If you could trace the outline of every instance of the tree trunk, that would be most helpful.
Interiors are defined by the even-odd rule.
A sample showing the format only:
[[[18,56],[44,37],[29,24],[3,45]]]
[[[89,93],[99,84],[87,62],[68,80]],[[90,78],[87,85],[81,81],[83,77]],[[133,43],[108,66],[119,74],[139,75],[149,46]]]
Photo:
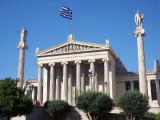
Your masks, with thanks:
[[[7,120],[10,120],[10,116],[7,116]]]

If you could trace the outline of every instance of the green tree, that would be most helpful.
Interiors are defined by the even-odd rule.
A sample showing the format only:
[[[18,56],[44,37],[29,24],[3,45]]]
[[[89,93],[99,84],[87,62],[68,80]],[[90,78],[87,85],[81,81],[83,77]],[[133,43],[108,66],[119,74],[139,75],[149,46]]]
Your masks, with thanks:
[[[17,81],[13,79],[9,78],[7,78],[3,80],[0,83],[0,116],[5,117],[7,117],[7,120],[10,120],[11,116],[12,117],[30,114],[33,108],[33,106],[32,102],[28,97],[24,95],[24,91],[22,89],[18,88],[17,87]]]
[[[99,92],[85,91],[87,92],[83,92],[77,99],[76,106],[80,109],[84,111],[84,112],[88,114],[87,115],[89,120],[97,120],[106,113],[110,112],[113,108],[114,104],[112,99],[110,97],[103,93]]]
[[[146,112],[148,111],[149,107],[149,105],[148,96],[142,94],[138,91],[129,91],[121,95],[118,99],[117,104],[124,112],[126,116],[127,120],[138,120],[143,117]]]
[[[44,106],[45,110],[52,118],[53,119],[58,120],[56,119],[61,120],[66,117],[66,116],[68,112],[70,107],[68,103],[66,101],[60,100],[52,100],[54,101],[49,101],[45,102]]]

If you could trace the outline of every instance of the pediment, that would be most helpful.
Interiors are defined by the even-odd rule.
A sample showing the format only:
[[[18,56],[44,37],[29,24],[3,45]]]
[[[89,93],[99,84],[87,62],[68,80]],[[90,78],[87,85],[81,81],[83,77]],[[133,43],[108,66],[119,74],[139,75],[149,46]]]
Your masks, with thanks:
[[[71,53],[78,52],[89,51],[102,49],[106,49],[107,47],[106,45],[98,44],[84,42],[76,41],[68,41],[66,42],[61,44],[45,50],[41,51],[36,53],[37,56],[49,55],[56,54],[60,54]]]

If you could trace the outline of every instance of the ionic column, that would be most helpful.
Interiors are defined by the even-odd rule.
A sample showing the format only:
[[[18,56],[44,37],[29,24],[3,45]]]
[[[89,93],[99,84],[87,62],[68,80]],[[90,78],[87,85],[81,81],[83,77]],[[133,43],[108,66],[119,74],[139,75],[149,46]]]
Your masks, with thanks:
[[[143,26],[137,26],[135,31],[134,32],[136,38],[137,38],[138,54],[138,59],[139,75],[139,80],[140,92],[147,95],[147,88],[146,73],[145,59],[144,48],[143,38],[145,35],[145,30],[141,27]]]
[[[32,100],[35,101],[35,87],[33,85],[32,96]]]
[[[36,65],[38,66],[38,100],[40,103],[41,105],[42,103],[42,66],[44,65],[41,64]]]
[[[81,92],[84,92],[85,90],[85,82],[84,78],[85,74],[84,67],[82,69],[81,82]]]
[[[156,79],[156,91],[158,104],[160,102],[160,98],[159,89],[159,81],[160,80]]]
[[[45,67],[44,65],[43,78],[43,103],[44,103],[49,100],[49,94],[50,92],[49,90],[50,86],[49,88],[50,76],[50,70],[47,64]]]
[[[152,101],[151,90],[151,86],[150,82],[151,84],[150,80],[147,80],[148,90],[149,101],[151,102]]]
[[[102,59],[103,62],[104,60],[104,94],[105,92],[108,96],[110,94],[109,87],[109,58],[105,58],[107,59]]]
[[[80,65],[81,61],[75,61],[76,65],[76,89],[77,95],[79,95],[81,91],[81,66]]]
[[[50,68],[50,100],[54,100],[55,98],[55,66],[54,68],[55,64],[56,63],[51,63],[49,64]]]
[[[60,94],[61,96],[60,91],[60,68],[58,66],[56,76],[56,100],[60,100]]]
[[[90,64],[90,68],[91,72],[90,70],[91,74],[91,90],[94,91],[95,91],[95,68],[94,64],[95,60],[88,60],[88,61]]]
[[[135,91],[134,90],[134,81],[130,81],[131,86],[131,90]]]
[[[23,26],[20,38],[20,42],[18,43],[17,48],[20,49],[19,56],[18,72],[18,78],[17,76],[18,80],[17,87],[22,88],[23,88],[24,75],[24,71],[25,57],[25,50],[28,49],[28,45],[26,44],[27,40],[27,38],[26,38],[28,33],[27,32],[27,31]]]
[[[63,68],[63,98],[64,96],[63,100],[67,101],[68,99],[68,86],[67,73],[67,66],[68,62],[62,62]]]
[[[98,92],[99,91],[98,80],[98,73],[96,71],[95,76],[95,91]]]
[[[72,68],[69,68],[69,72],[68,85],[68,102],[71,106],[72,104]]]

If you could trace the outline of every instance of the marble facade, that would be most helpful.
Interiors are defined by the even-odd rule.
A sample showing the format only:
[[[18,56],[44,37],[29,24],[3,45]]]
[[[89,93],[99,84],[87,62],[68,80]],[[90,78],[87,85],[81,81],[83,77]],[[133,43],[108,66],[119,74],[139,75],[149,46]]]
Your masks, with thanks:
[[[116,66],[119,66],[117,70],[122,73],[126,72],[126,69],[120,60],[116,55],[107,41],[105,45],[84,42],[76,41],[74,39],[74,35],[70,34],[67,41],[57,46],[35,53],[38,58],[38,94],[37,98],[40,102],[42,104],[48,100],[53,100],[55,99],[68,101],[72,106],[75,102],[75,97],[85,90],[102,91],[107,94],[114,100],[116,96],[116,90],[115,85],[116,87]]]

